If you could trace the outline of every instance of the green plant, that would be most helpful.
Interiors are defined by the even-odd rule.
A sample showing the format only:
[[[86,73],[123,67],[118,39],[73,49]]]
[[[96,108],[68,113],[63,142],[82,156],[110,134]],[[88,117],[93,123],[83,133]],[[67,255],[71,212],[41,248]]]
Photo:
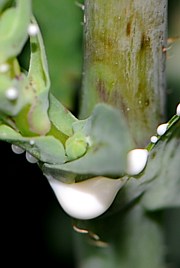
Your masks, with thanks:
[[[165,58],[164,48],[166,45],[167,1],[149,1],[148,5],[139,0],[136,7],[129,1],[109,1],[105,3],[101,0],[93,1],[85,1],[85,48],[83,86],[82,92],[83,96],[80,107],[80,115],[76,117],[52,94],[44,45],[39,27],[32,13],[31,1],[18,0],[1,2],[0,47],[0,139],[7,142],[11,143],[14,151],[20,153],[25,150],[28,161],[37,163],[44,175],[48,180],[65,211],[73,217],[74,227],[77,231],[87,234],[95,246],[89,245],[80,237],[79,243],[83,243],[80,254],[81,255],[80,267],[91,267],[96,260],[96,267],[161,267],[165,267],[164,257],[161,213],[154,213],[169,208],[179,207],[180,203],[179,192],[179,139],[180,135],[179,104],[174,116],[166,123],[159,125],[164,119],[164,99],[165,91],[164,82],[165,76],[164,72]],[[29,67],[25,71],[20,64],[19,57],[27,40],[30,44],[30,58]],[[145,20],[150,13],[153,20]],[[159,11],[159,16],[154,12],[155,8]],[[141,14],[146,5],[146,10]]]

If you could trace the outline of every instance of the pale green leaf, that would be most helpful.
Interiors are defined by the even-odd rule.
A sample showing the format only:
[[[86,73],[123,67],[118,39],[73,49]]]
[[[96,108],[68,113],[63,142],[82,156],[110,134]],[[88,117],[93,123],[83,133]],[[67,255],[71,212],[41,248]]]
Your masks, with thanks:
[[[7,9],[2,15],[1,17],[0,32],[0,63],[3,63],[9,59],[9,58],[17,56],[21,51],[28,37],[28,35],[27,31],[30,20],[31,14],[31,1],[29,0],[23,1],[25,0],[16,0],[17,6],[14,8]]]
[[[0,129],[0,140],[2,140],[16,145],[19,146],[27,151],[39,160],[43,162],[45,162],[53,164],[60,164],[65,162],[66,160],[65,151],[64,153],[64,148],[61,142],[52,136],[48,136],[28,137],[24,137],[22,136],[11,128],[7,126],[1,124]]]
[[[43,168],[44,172],[60,174],[63,172],[67,172],[72,173],[79,175],[85,175],[89,174],[98,175],[107,175],[118,176],[125,172],[126,164],[126,159],[127,153],[132,147],[132,141],[130,136],[128,130],[127,126],[122,115],[119,111],[115,109],[110,106],[104,104],[100,104],[95,107],[93,114],[84,122],[84,126],[81,131],[90,139],[90,145],[88,150],[85,155],[78,159],[61,165],[51,165],[45,164]],[[79,123],[75,123],[77,129],[78,129],[77,124],[80,124],[82,128],[81,122]]]
[[[31,107],[29,113],[29,119],[31,127],[31,131],[40,134],[46,134],[50,129],[50,123],[48,115],[49,102],[48,95],[49,95],[50,81],[46,56],[43,40],[40,32],[36,35],[30,37],[31,51],[30,64],[28,74],[28,78],[29,82],[26,88],[28,88],[27,95],[29,90],[31,102]],[[32,19],[33,24],[38,27],[37,23],[36,23],[35,19]]]
[[[4,8],[11,2],[13,1],[11,0],[0,0],[0,14]]]
[[[5,114],[9,116],[13,116],[17,115],[17,114],[27,102],[27,101],[24,90],[22,89],[24,88],[27,81],[26,77],[22,74],[21,75],[21,79],[13,79],[11,80],[8,76],[0,75],[0,110],[1,114]],[[8,98],[7,98],[6,94],[8,89],[11,89],[9,88],[14,88],[18,90],[18,97],[16,100],[12,100]]]
[[[65,134],[65,135],[70,136],[73,134],[72,124],[78,120],[61,104],[51,93],[49,96],[50,105],[48,113],[49,113],[49,117],[51,121],[57,129]]]

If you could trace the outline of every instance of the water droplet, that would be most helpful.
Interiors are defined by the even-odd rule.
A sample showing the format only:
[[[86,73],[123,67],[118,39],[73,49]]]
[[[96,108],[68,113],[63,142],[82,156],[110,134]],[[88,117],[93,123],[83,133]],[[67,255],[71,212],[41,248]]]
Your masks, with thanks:
[[[39,32],[39,27],[35,24],[31,23],[30,25],[29,23],[28,30],[28,34],[31,36],[36,36]]]
[[[164,123],[164,124],[159,125],[157,129],[157,134],[161,136],[164,135],[167,129],[168,125],[168,123]]]
[[[142,172],[145,167],[146,163],[147,163],[148,155],[148,151],[145,149],[134,149],[129,152],[127,156],[127,173],[130,175],[137,175],[141,172]]]
[[[11,147],[13,152],[17,154],[21,154],[24,153],[25,150],[22,148],[14,144],[12,144]]]
[[[38,162],[37,158],[36,158],[32,155],[30,153],[26,152],[26,158],[28,162],[33,163],[37,163]]]
[[[7,98],[7,99],[12,101],[17,99],[19,94],[18,89],[14,87],[11,87],[7,89],[5,93],[5,95]]]

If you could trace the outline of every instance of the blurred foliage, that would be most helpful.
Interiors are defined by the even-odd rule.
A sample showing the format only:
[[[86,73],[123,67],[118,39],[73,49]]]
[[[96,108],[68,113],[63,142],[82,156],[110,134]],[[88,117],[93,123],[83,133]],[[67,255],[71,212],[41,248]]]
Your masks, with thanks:
[[[83,13],[80,7],[78,7],[74,0],[64,0],[54,1],[48,0],[44,1],[38,0],[32,0],[33,12],[40,26],[44,41],[48,60],[51,83],[51,91],[70,111],[76,112],[77,107],[76,102],[78,100],[79,92],[81,85],[81,79],[83,55],[82,52]],[[26,53],[21,61],[24,61],[24,65],[27,66],[28,53]]]
[[[174,113],[174,107],[178,104],[180,97],[180,1],[178,0],[169,0],[168,3],[168,30],[169,46],[167,52],[167,115],[169,119]]]

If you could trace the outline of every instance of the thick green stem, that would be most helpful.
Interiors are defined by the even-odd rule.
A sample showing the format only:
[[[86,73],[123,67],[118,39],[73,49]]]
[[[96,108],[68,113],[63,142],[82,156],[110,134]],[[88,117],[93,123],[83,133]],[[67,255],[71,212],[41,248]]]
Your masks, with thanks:
[[[156,132],[156,128],[164,116],[165,92],[166,79],[165,78],[165,60],[166,56],[163,48],[166,47],[167,7],[167,0],[110,0],[106,1],[102,0],[85,0],[84,53],[84,67],[81,110],[80,117],[84,118],[91,114],[93,107],[100,102],[105,102],[119,109],[123,112],[129,126],[130,131],[138,147],[146,145],[149,140],[150,136]],[[80,246],[79,250],[80,256],[79,268],[89,268],[93,267],[100,268],[146,268],[158,268],[165,267],[163,262],[164,254],[164,248],[162,232],[162,225],[158,220],[147,215],[139,203],[124,213],[119,211],[115,215],[89,222],[79,222],[79,227],[84,228],[89,230],[89,234],[96,233],[108,243],[107,247],[100,248],[89,244],[78,236]],[[98,240],[96,245],[105,246],[107,245]]]
[[[135,141],[138,146],[144,146],[147,142],[149,138],[155,131],[164,114],[165,90],[165,54],[163,49],[166,45],[167,11],[167,0],[135,0],[110,0],[106,1],[102,0],[85,0],[85,7],[84,43],[85,47],[83,86],[83,95],[80,116],[84,118],[90,114],[95,104],[99,102],[105,102],[111,104],[123,111],[129,125],[130,130]]]

